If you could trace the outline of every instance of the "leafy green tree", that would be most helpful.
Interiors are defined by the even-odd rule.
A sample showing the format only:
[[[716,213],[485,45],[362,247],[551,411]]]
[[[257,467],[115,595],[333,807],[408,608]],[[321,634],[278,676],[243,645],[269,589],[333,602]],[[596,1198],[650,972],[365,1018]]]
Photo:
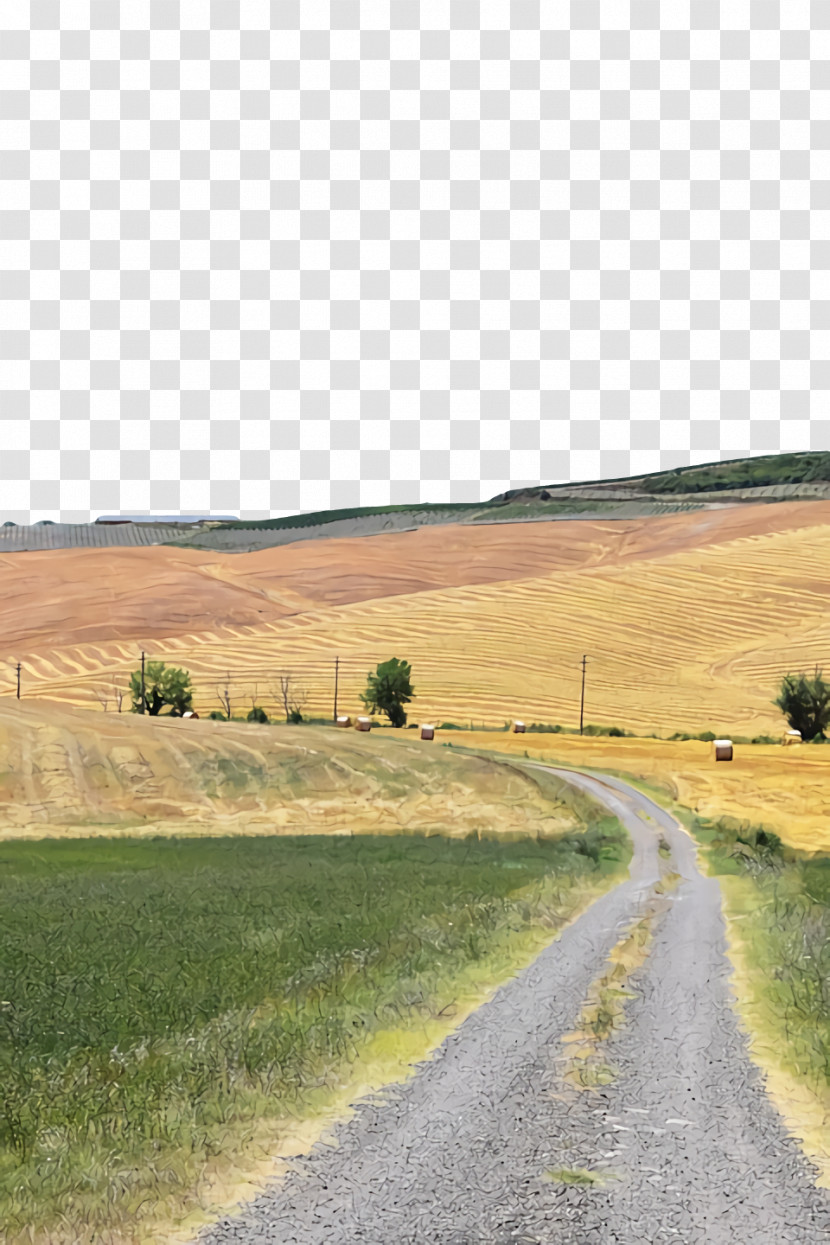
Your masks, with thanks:
[[[140,670],[134,671],[130,680],[130,693],[132,700],[131,712],[138,713],[144,712],[152,716],[157,716],[164,706],[169,706],[169,716],[180,716],[192,708],[192,692],[189,673],[179,668],[169,667],[160,661],[146,662],[144,680],[144,705],[142,711],[142,679]]]
[[[779,708],[787,719],[791,729],[799,731],[803,740],[826,737],[824,733],[830,722],[830,685],[823,679],[821,670],[817,666],[812,678],[804,674],[788,675],[783,679],[780,693],[773,703]]]
[[[411,701],[414,695],[414,690],[411,683],[411,667],[410,663],[393,658],[385,662],[379,663],[374,674],[367,674],[367,687],[361,698],[368,712],[373,713],[377,711],[385,713],[394,727],[401,727],[405,725],[407,716],[403,706]]]
[[[263,724],[269,724],[269,718],[264,709],[259,706],[255,706],[247,713],[247,721]]]

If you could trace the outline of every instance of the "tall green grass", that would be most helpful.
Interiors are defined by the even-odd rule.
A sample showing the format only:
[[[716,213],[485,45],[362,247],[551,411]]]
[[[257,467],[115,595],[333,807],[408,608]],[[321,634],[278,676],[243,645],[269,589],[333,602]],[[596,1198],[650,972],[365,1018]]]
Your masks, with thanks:
[[[698,818],[692,828],[707,848],[712,873],[742,878],[752,889],[743,894],[741,906],[741,936],[757,1000],[783,1066],[823,1095],[830,1091],[830,855],[808,856],[783,844],[776,835],[760,827],[749,827],[728,819],[715,822]]]
[[[373,1034],[435,1015],[452,1000],[459,976],[476,961],[494,965],[531,930],[558,925],[585,891],[619,868],[628,851],[615,822],[601,822],[584,833],[549,841],[456,840],[415,836],[40,841],[0,844],[0,1216],[10,1239],[39,1224],[49,1240],[65,1239],[84,1225],[85,1239],[103,1240],[110,1224],[133,1224],[159,1204],[186,1195],[206,1161],[240,1141],[257,1118],[303,1113],[310,1095],[343,1072]]]

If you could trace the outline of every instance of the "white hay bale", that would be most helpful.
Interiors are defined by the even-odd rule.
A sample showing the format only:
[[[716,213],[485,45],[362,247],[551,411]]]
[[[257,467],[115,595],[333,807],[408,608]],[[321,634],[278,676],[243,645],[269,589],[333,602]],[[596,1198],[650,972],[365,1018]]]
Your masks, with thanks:
[[[514,721],[513,732],[519,734],[526,733],[526,726],[524,722],[520,721]]]
[[[802,741],[802,736],[800,732],[796,730],[788,730],[782,738],[781,742],[783,746],[790,746],[800,744]]]
[[[368,732],[371,730],[372,723],[370,718],[363,716],[358,716],[355,722],[355,729],[359,731]]]
[[[435,727],[432,725],[422,724],[420,730],[420,738],[423,740],[433,740],[435,736]]]
[[[713,756],[715,761],[732,761],[733,757],[733,745],[731,740],[727,739],[721,739],[712,741]]]
[[[345,715],[341,715],[336,718],[336,726],[339,728],[349,728],[352,724],[352,720],[350,716]]]

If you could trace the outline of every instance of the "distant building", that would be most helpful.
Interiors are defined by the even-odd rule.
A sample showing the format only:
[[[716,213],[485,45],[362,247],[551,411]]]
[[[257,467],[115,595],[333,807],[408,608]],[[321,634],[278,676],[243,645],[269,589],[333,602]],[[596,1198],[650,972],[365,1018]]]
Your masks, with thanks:
[[[168,515],[164,516],[150,515],[105,515],[97,517],[94,523],[107,525],[128,524],[157,524],[161,525],[176,524],[185,524],[198,525],[210,522],[235,522],[239,521],[237,516],[220,515]]]

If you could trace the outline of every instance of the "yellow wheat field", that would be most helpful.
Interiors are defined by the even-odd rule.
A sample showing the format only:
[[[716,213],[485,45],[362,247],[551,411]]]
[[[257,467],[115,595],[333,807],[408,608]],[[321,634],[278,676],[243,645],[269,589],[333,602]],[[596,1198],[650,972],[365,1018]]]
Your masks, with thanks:
[[[804,744],[790,748],[770,745],[736,746],[732,763],[714,762],[709,744],[697,741],[671,741],[643,739],[592,738],[563,735],[523,735],[474,732],[453,736],[448,732],[439,737],[439,743],[452,742],[553,763],[617,771],[659,786],[675,801],[708,818],[727,816],[771,829],[792,846],[808,851],[830,851],[830,746]]]
[[[771,703],[782,674],[823,662],[830,650],[830,526],[820,525],[775,531],[611,565],[577,567],[519,579],[438,589],[312,610],[257,626],[227,627],[147,642],[148,656],[181,665],[191,671],[198,711],[220,708],[219,693],[228,684],[234,713],[246,712],[254,699],[275,711],[279,674],[289,672],[305,693],[305,713],[324,716],[333,712],[334,656],[340,656],[339,711],[356,711],[366,670],[393,655],[411,661],[417,698],[410,715],[415,720],[500,724],[511,718],[574,725],[578,720],[581,655],[589,654],[585,720],[643,732],[712,731],[728,734],[778,733],[785,723]],[[59,648],[22,656],[24,694],[96,708],[99,696],[114,710],[114,686],[125,687],[129,671],[137,668],[140,639]],[[10,665],[0,686],[8,695],[13,686]]]

